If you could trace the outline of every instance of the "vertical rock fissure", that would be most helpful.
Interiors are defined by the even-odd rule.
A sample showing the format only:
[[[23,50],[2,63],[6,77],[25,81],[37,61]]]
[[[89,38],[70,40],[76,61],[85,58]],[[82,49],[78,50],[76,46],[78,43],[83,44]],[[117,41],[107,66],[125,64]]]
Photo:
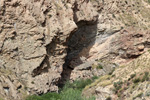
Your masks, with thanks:
[[[58,83],[58,87],[62,88],[65,83],[66,82],[70,80],[71,74],[74,69],[74,67],[72,67],[72,61],[74,61],[74,60],[78,62],[78,65],[75,66],[77,67],[79,65],[83,63],[80,58],[80,53],[83,49],[88,48],[89,45],[93,45],[95,41],[97,28],[97,21],[91,22],[93,21],[89,22],[85,21],[81,21],[77,23],[78,29],[77,28],[76,32],[71,33],[66,44],[68,48],[67,49],[67,54],[65,60],[65,62],[63,66],[63,72],[61,74],[61,78]],[[90,37],[90,41],[89,39]],[[90,29],[91,28],[93,29]]]

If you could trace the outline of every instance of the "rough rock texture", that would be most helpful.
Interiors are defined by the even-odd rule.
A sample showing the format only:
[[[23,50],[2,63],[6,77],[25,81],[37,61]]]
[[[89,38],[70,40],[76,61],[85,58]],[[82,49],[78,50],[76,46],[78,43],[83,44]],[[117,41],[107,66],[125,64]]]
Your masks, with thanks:
[[[84,75],[85,71],[78,71],[78,66],[84,66],[85,68],[89,66],[93,66],[93,64],[100,60],[116,63],[117,65],[125,63],[132,60],[136,58],[145,52],[146,52],[149,47],[150,43],[150,39],[149,30],[148,28],[150,24],[149,22],[150,18],[148,16],[150,15],[149,12],[149,5],[148,1],[144,0],[121,0],[123,1],[117,0],[91,0],[91,1],[96,9],[97,8],[99,15],[97,23],[94,23],[94,25],[89,25],[84,23],[82,26],[81,22],[82,27],[78,29],[72,37],[69,42],[69,48],[68,53],[67,60],[69,67],[74,68],[70,77],[72,79],[76,78],[75,74],[80,73],[80,78]],[[92,77],[92,71],[90,71],[87,75],[87,77],[89,73]],[[99,72],[98,74],[99,76],[103,73]],[[111,66],[110,69],[112,68]],[[88,69],[87,72],[89,71]]]
[[[148,10],[148,3],[143,0],[122,0],[124,1],[116,0],[105,0],[103,4],[103,9],[99,12],[99,16],[97,26],[97,31],[94,43],[91,48],[90,48],[91,45],[88,48],[89,48],[91,49],[87,52],[87,48],[86,48],[85,48],[81,51],[79,55],[82,56],[83,54],[88,53],[88,60],[91,59],[98,59],[105,58],[108,56],[109,60],[111,58],[113,59],[117,57],[119,57],[122,59],[129,59],[136,56],[140,55],[145,49],[145,48],[149,47],[149,33],[147,33],[148,25],[150,24],[148,20],[150,20],[149,18],[145,18],[144,15],[146,16],[145,10],[144,12],[143,9]],[[141,21],[144,20],[146,21]]]
[[[149,49],[150,45],[150,37],[148,29],[150,26],[150,5],[148,0],[0,0],[0,97],[5,99],[16,100],[25,98],[29,94],[40,94],[59,90],[57,85],[63,75],[67,75],[62,78],[68,77],[68,79],[74,80],[78,78],[87,78],[96,75],[98,76],[110,73],[117,66],[130,62],[141,55]],[[102,91],[107,95],[112,92],[108,91],[109,87],[105,88],[97,87],[96,91],[99,92],[104,89],[106,91]],[[110,81],[106,80],[107,85]],[[103,96],[98,94],[100,98]],[[100,67],[94,67],[96,66],[102,66]]]
[[[66,47],[67,49],[67,42],[71,35],[78,28],[77,23],[82,21],[85,22],[93,22],[97,20],[97,13],[94,9],[92,4],[87,0],[70,0],[72,1],[66,0],[26,0],[1,0],[0,3],[0,69],[1,74],[0,81],[0,97],[5,99],[16,100],[22,99],[27,94],[34,94],[32,93],[40,94],[45,93],[49,91],[58,91],[58,87],[56,86],[58,81],[61,76],[62,71],[65,60],[64,60],[67,54]]]
[[[105,0],[103,4],[103,8],[100,13],[99,15],[98,24],[97,30],[99,34],[96,39],[95,43],[90,51],[88,52],[91,58],[87,59],[94,59],[94,58],[106,61],[113,62],[120,66],[113,74],[108,77],[101,80],[101,78],[89,86],[87,86],[83,92],[83,95],[88,95],[92,94],[97,96],[97,100],[105,100],[110,97],[114,100],[149,100],[149,95],[147,95],[147,92],[149,88],[149,81],[139,82],[138,84],[134,84],[134,78],[133,80],[129,80],[132,74],[136,73],[136,77],[135,78],[140,78],[141,81],[143,77],[142,74],[146,71],[150,72],[149,71],[149,59],[148,55],[149,55],[148,51],[150,46],[150,39],[149,24],[150,26],[149,19],[150,21],[149,14],[150,16],[149,11],[150,4],[149,0]],[[120,89],[116,94],[114,91],[114,82],[120,82],[120,81],[124,82]],[[95,51],[94,53],[92,52]]]
[[[150,96],[149,94],[150,92],[149,90],[150,86],[150,79],[149,81],[150,73],[150,52],[146,52],[136,59],[128,63],[121,66],[114,71],[112,75],[106,75],[101,77],[93,83],[85,88],[83,92],[83,95],[89,96],[92,95],[96,95],[97,100],[107,100],[105,99],[110,98],[113,100],[149,100]],[[119,88],[115,87],[115,84],[119,85]],[[134,81],[138,79],[140,81]]]

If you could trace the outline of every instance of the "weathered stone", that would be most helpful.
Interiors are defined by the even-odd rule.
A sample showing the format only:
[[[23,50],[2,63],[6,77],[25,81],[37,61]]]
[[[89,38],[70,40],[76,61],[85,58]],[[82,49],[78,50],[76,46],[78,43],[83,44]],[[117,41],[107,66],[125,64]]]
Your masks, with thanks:
[[[78,29],[77,23],[81,21],[92,22],[97,20],[97,13],[90,2],[78,0],[70,0],[72,1],[64,0],[65,1],[57,0],[59,1],[51,0],[1,0],[0,3],[0,66],[4,72],[0,74],[2,74],[0,77],[6,77],[2,79],[5,80],[7,84],[4,82],[0,82],[1,86],[0,87],[0,97],[12,100],[18,100],[25,97],[23,94],[39,94],[46,93],[49,91],[58,91],[58,87],[56,85],[61,76],[63,68],[64,60],[67,54],[67,46],[68,38],[70,38],[72,33],[73,33]],[[12,82],[7,76],[13,77]],[[9,96],[5,95],[4,91],[8,92]],[[19,91],[23,91],[26,93],[19,93]],[[12,72],[8,72],[9,69]],[[5,89],[2,88],[4,85]]]

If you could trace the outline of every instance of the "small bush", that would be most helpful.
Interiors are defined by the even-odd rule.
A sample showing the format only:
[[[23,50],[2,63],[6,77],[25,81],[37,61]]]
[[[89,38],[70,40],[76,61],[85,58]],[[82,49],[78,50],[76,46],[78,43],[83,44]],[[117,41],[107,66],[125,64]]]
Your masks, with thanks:
[[[114,82],[114,87],[120,86],[124,83],[121,81],[117,81],[119,82]]]
[[[118,93],[117,96],[120,97],[121,97],[121,93]]]
[[[93,65],[92,68],[95,69],[103,69],[103,66],[100,64],[96,65]]]
[[[140,82],[140,78],[137,78],[132,81],[135,83],[136,83]]]
[[[117,81],[119,82],[114,82],[114,85],[115,89],[114,90],[116,94],[122,87],[123,82],[121,81]]]
[[[149,74],[149,72],[145,72],[145,76],[148,76]]]
[[[98,76],[94,76],[93,75],[92,80],[95,80],[99,78]]]
[[[103,69],[103,67],[100,63],[97,67],[97,69]]]
[[[110,80],[110,75],[105,75],[103,76],[102,76],[97,79],[93,82],[91,83],[93,84],[88,85],[84,88],[85,90],[91,87],[93,87],[97,85],[101,82],[103,82],[107,80]]]
[[[91,79],[82,80],[84,79],[80,80],[78,80],[73,82],[73,83],[66,82],[66,83],[63,89],[65,90],[66,89],[71,88],[81,90],[85,88],[85,86],[86,86],[92,83],[94,81]]]
[[[135,74],[133,74],[129,77],[132,79],[137,75]]]
[[[115,77],[115,74],[113,74],[112,77]]]
[[[149,79],[148,74],[149,76],[149,72],[145,72],[145,73],[141,81],[144,82],[144,81],[148,81]]]
[[[61,100],[83,100],[82,96],[81,95],[81,91],[76,89],[68,88],[70,89],[68,89],[64,91],[62,91],[60,95],[61,95]]]
[[[45,94],[41,96],[33,95],[28,97],[26,100],[61,100],[61,98],[59,94],[57,93],[49,93]]]

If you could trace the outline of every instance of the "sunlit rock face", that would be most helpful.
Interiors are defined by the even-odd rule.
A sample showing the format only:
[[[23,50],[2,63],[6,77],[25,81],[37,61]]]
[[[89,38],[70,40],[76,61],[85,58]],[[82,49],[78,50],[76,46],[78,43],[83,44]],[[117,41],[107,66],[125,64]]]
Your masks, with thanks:
[[[72,33],[74,33],[78,28],[77,23],[81,21],[90,22],[95,22],[97,19],[97,13],[91,2],[84,0],[70,0],[72,1],[64,0],[1,0],[0,3],[0,69],[1,76],[0,79],[0,97],[12,100],[17,100],[21,99],[25,97],[29,94],[40,94],[45,93],[51,91],[58,91],[57,83],[60,78],[67,53],[66,49],[68,45],[67,44],[68,38],[70,38]]]
[[[125,64],[130,61],[138,57],[149,49],[150,43],[149,45],[150,39],[149,30],[148,28],[150,24],[149,22],[150,18],[148,17],[149,15],[149,3],[145,0],[125,0],[121,1],[117,0],[104,0],[106,1],[100,0],[91,0],[92,3],[97,10],[98,14],[98,18],[97,21],[91,24],[83,22],[81,22],[76,25],[80,26],[76,32],[73,35],[71,39],[69,39],[68,50],[68,54],[66,58],[67,67],[68,65],[69,67],[74,70],[71,72],[70,79],[74,80],[77,78],[90,77],[94,75],[102,75],[106,73],[109,73],[110,71],[114,66],[114,64],[111,66],[106,69],[99,70],[91,69],[93,65],[97,65],[101,64],[106,66],[105,62],[104,65],[102,61],[109,63],[108,65],[112,63],[115,63],[116,65],[120,65]]]
[[[146,71],[149,72],[149,55],[150,42],[149,27],[150,23],[149,22],[150,18],[149,17],[150,13],[149,12],[150,4],[149,0],[103,0],[105,1],[101,4],[103,8],[99,11],[99,15],[97,25],[97,35],[94,43],[88,53],[90,55],[87,60],[88,61],[94,60],[92,59],[97,59],[98,63],[107,62],[109,63],[112,62],[119,66],[113,74],[109,75],[108,74],[109,78],[108,79],[107,75],[101,78],[105,78],[107,79],[100,80],[95,82],[89,86],[84,90],[83,95],[87,95],[90,96],[90,94],[95,95],[96,95],[97,99],[98,100],[105,100],[111,97],[111,99],[119,99],[123,100],[136,99],[134,100],[143,99],[149,99],[149,96],[145,96],[149,88],[149,84],[146,90],[144,84],[148,84],[148,82],[150,81],[139,82],[137,86],[135,87],[133,86],[135,82],[129,80],[132,74],[136,73],[137,78],[143,79],[141,78],[144,76],[140,75]],[[119,81],[123,82],[123,85],[118,92],[118,94],[113,91],[115,89],[114,84],[114,82],[121,82]],[[79,68],[75,68],[72,73],[82,73],[83,78],[85,73],[83,70],[79,72]],[[85,47],[79,54],[83,54],[87,53]],[[124,89],[124,86],[126,86],[126,84],[131,84],[126,88],[128,89]],[[138,94],[142,91],[143,94],[139,97],[138,98]],[[91,70],[88,74],[86,75],[91,75]],[[140,86],[144,88],[145,89],[140,89]],[[105,69],[101,69],[103,70],[107,72]],[[81,55],[82,59],[84,58]],[[93,65],[91,65],[92,69]],[[97,73],[96,70],[95,73]]]
[[[58,91],[58,85],[62,78],[73,80],[81,78],[88,78],[96,75],[97,76],[108,74],[116,67],[133,60],[147,51],[150,46],[150,37],[148,29],[150,25],[149,10],[149,3],[145,0],[97,0],[1,0],[0,3],[0,98],[5,98],[9,100],[20,100],[31,94],[41,94],[49,92]],[[100,65],[104,67],[98,69],[94,66],[99,66]]]

